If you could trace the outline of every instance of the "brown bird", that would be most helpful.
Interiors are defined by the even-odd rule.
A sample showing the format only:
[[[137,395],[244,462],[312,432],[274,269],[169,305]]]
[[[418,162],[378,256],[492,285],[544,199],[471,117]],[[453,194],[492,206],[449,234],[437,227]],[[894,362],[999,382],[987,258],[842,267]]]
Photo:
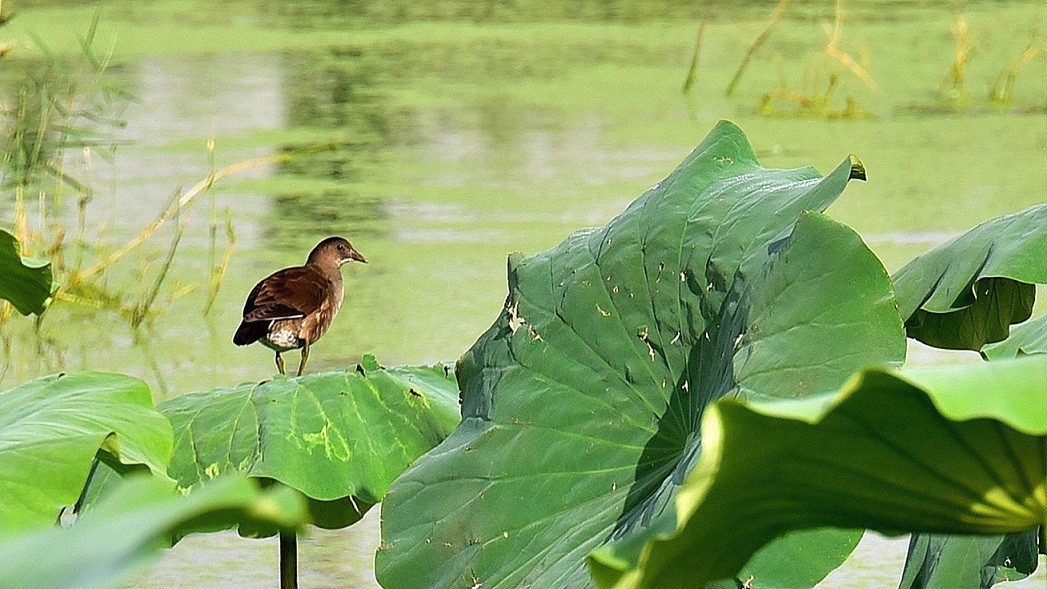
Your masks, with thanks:
[[[233,338],[234,344],[242,346],[258,341],[275,351],[277,368],[281,374],[286,374],[281,352],[302,348],[298,377],[302,375],[308,358],[310,345],[321,337],[330,326],[342,303],[345,294],[340,267],[351,260],[366,263],[366,259],[346,240],[340,237],[329,237],[318,244],[310,253],[305,265],[283,269],[272,274],[258,283],[249,294],[243,310],[243,318]]]

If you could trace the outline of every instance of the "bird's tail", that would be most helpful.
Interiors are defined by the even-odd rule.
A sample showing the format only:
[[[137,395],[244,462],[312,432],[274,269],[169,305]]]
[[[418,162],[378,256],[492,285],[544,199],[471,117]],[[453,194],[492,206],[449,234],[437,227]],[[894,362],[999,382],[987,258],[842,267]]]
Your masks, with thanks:
[[[264,337],[267,333],[269,321],[255,322],[247,322],[245,321],[240,324],[233,337],[233,343],[240,346],[247,345],[252,343]]]

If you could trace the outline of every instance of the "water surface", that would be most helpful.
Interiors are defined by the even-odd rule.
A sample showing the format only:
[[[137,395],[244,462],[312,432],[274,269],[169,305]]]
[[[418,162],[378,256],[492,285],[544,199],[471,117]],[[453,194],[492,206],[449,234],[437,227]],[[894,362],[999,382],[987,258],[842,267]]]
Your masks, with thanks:
[[[206,178],[211,169],[208,141],[214,141],[214,166],[285,153],[299,154],[289,162],[265,164],[218,183],[183,213],[185,235],[161,298],[163,312],[136,331],[117,313],[58,302],[36,330],[12,320],[3,326],[6,352],[0,387],[59,370],[100,369],[132,374],[147,380],[158,399],[272,375],[273,355],[263,347],[235,348],[230,341],[246,293],[255,282],[279,267],[301,263],[313,244],[331,234],[346,235],[371,263],[346,267],[346,302],[330,333],[311,351],[310,370],[340,370],[372,352],[386,365],[456,359],[497,316],[505,296],[505,259],[508,252],[541,252],[578,228],[604,223],[673,169],[721,117],[740,123],[767,167],[811,165],[825,173],[854,152],[869,170],[869,183],[853,183],[828,213],[858,230],[889,269],[979,222],[1041,202],[1047,179],[1047,85],[1040,60],[1017,78],[1012,103],[996,107],[983,98],[999,71],[1025,49],[1044,10],[1038,3],[977,3],[965,15],[980,50],[967,69],[971,106],[958,110],[938,94],[952,59],[954,14],[948,5],[849,2],[842,30],[844,50],[866,54],[875,89],[825,60],[821,50],[834,15],[829,3],[799,3],[757,54],[731,99],[722,94],[749,41],[766,26],[767,5],[729,5],[709,13],[692,94],[681,93],[701,10],[671,2],[658,14],[644,14],[639,3],[588,4],[581,15],[523,2],[518,13],[492,2],[492,13],[461,12],[463,4],[436,3],[432,13],[330,13],[331,2],[289,3],[304,19],[296,21],[270,2],[245,2],[219,7],[187,2],[111,3],[103,14],[99,40],[114,50],[110,76],[137,98],[121,113],[126,122],[112,161],[69,154],[69,171],[90,180],[98,192],[87,211],[90,239],[116,244],[137,234],[177,191]],[[245,540],[230,533],[187,538],[147,571],[135,587],[270,587],[276,582],[276,541]],[[378,509],[349,531],[312,531],[301,547],[302,587],[376,587],[371,567],[378,536]],[[847,565],[824,582],[823,587],[885,587],[897,583],[906,542],[869,535]],[[785,83],[797,92],[834,73],[840,80],[829,102],[835,113],[852,98],[871,118],[834,120],[806,117],[782,103],[770,117],[756,114],[763,94]],[[72,5],[28,9],[11,25],[12,36],[32,28],[61,50],[71,32],[85,30],[93,9]],[[141,296],[175,230],[171,223],[110,274],[106,284],[132,301]],[[203,315],[208,268],[214,261],[209,226],[216,220],[220,257],[227,216],[236,234],[235,252],[212,311]],[[968,361],[972,356],[919,350],[915,362]],[[6,227],[12,221],[5,201],[0,216]],[[65,221],[75,226],[75,210],[66,210]]]

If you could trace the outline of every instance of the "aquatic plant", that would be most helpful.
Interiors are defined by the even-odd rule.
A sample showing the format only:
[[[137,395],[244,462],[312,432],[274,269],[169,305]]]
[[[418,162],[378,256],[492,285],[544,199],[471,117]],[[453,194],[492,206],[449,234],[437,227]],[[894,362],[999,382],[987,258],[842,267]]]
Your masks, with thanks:
[[[1015,98],[1014,89],[1024,68],[1038,58],[1042,52],[1035,30],[1028,44],[1017,56],[1002,66],[988,87],[984,103],[977,100],[977,96],[971,89],[971,83],[967,71],[970,63],[978,53],[980,45],[964,14],[958,12],[951,31],[954,41],[953,59],[937,91],[937,101],[930,104],[915,104],[910,106],[911,110],[936,113],[973,113],[993,110],[1003,112],[1033,112],[1043,109],[1040,105],[1023,104]]]
[[[295,529],[304,521],[304,507],[296,494],[288,488],[262,489],[257,482],[242,476],[228,476],[189,496],[179,493],[173,486],[158,478],[137,475],[130,477],[109,496],[71,525],[38,528],[24,534],[0,537],[0,578],[7,587],[49,587],[55,589],[82,589],[112,587],[133,579],[139,568],[171,545],[172,538],[191,530],[228,527],[244,522]]]
[[[83,372],[55,375],[34,380],[0,394],[0,439],[5,450],[0,457],[0,478],[3,482],[3,498],[0,536],[55,522],[63,509],[78,503],[97,460],[123,471],[137,465],[164,477],[172,446],[171,424],[154,410],[148,387],[138,379],[121,375]]]
[[[21,247],[15,236],[4,230],[0,230],[0,291],[0,300],[7,301],[19,312],[23,315],[35,314],[39,316],[45,309],[46,304],[52,293],[52,274],[49,262],[35,262],[24,258],[21,254]]]
[[[440,442],[459,423],[457,388],[444,367],[381,368],[370,356],[355,370],[255,383],[176,397],[154,409],[146,384],[128,376],[86,372],[44,377],[0,393],[0,442],[7,450],[0,458],[0,554],[24,555],[53,540],[52,549],[88,546],[120,525],[135,525],[134,533],[114,544],[87,549],[84,557],[117,578],[130,566],[186,534],[236,528],[246,537],[281,536],[282,587],[295,586],[295,531],[305,524],[337,529],[355,523],[384,496],[390,484],[414,459]],[[0,586],[35,586],[40,575],[83,581],[86,561],[72,558],[62,560],[70,568],[48,573],[45,558],[37,555],[25,566],[0,567]],[[66,508],[75,508],[76,520],[65,534],[40,530],[59,519]],[[161,485],[123,481],[150,471]],[[112,580],[104,575],[93,581],[107,587]],[[241,476],[254,480],[254,486],[244,486]],[[260,499],[253,487],[267,490]],[[280,504],[266,509],[263,500]]]
[[[175,448],[168,472],[185,491],[206,485],[212,478],[235,471],[292,488],[306,497],[310,524],[333,530],[356,523],[370,507],[381,501],[395,478],[413,461],[445,438],[459,422],[457,388],[444,367],[382,368],[370,355],[353,371],[272,380],[176,397],[158,406],[179,433],[175,436]],[[294,535],[282,535],[282,571],[292,566]],[[277,530],[241,529],[242,534],[256,536],[273,535]]]
[[[0,436],[44,443],[0,457],[0,468],[36,473],[24,488],[41,501],[12,501],[2,486],[3,504],[25,533],[0,529],[0,554],[34,563],[24,570],[0,567],[0,585],[21,585],[51,557],[61,578],[77,579],[85,561],[48,552],[91,543],[116,525],[133,525],[140,534],[84,557],[105,564],[99,585],[108,586],[130,564],[181,534],[237,526],[243,535],[282,535],[285,586],[293,586],[290,544],[303,521],[330,528],[350,525],[379,500],[384,503],[377,573],[384,587],[643,587],[724,585],[756,587],[811,586],[845,560],[866,526],[890,533],[915,531],[904,578],[913,587],[960,581],[971,588],[1028,575],[1036,566],[1037,535],[1047,521],[1042,447],[1047,441],[1045,320],[1027,321],[1037,285],[1047,279],[1047,204],[996,219],[919,257],[891,277],[854,231],[821,213],[865,168],[851,155],[824,178],[810,168],[781,170],[762,168],[740,128],[723,121],[675,171],[604,227],[578,232],[550,251],[509,259],[509,295],[497,319],[455,366],[382,368],[370,357],[354,371],[285,378],[177,397],[153,409],[142,384],[126,377],[88,373],[48,377],[0,394],[10,406]],[[908,335],[939,347],[980,350],[989,363],[900,371]],[[188,494],[182,502],[139,482],[121,483],[134,470],[147,470]],[[82,512],[64,537],[48,527],[69,504]],[[273,505],[239,477],[247,475],[278,496]],[[962,570],[940,555],[981,553]],[[236,495],[225,513],[211,496]],[[67,469],[62,452],[76,453],[76,469]],[[74,420],[66,405],[82,405]]]
[[[87,212],[98,191],[91,173],[95,158],[110,159],[122,142],[114,138],[114,132],[123,126],[121,111],[134,97],[109,75],[110,53],[99,53],[95,47],[98,19],[97,13],[85,34],[78,39],[82,51],[73,60],[54,55],[42,40],[36,39],[37,49],[46,56],[39,66],[27,69],[9,90],[12,107],[3,111],[0,169],[0,198],[13,202],[13,231],[26,257],[48,259],[55,284],[50,298],[97,311],[116,311],[133,329],[147,323],[157,314],[161,292],[168,303],[192,290],[195,285],[170,286],[168,278],[178,245],[186,227],[183,213],[220,178],[254,167],[285,161],[288,155],[250,160],[215,170],[213,141],[208,147],[212,168],[208,176],[184,192],[176,190],[165,207],[132,238],[114,247],[106,243],[99,227],[96,236],[87,231]],[[156,235],[168,222],[181,218],[168,245],[143,257],[136,269],[142,289],[131,293],[128,286],[113,286],[106,278],[107,272]],[[212,257],[207,278],[206,313],[221,286],[236,237],[227,223],[224,252],[219,260],[216,253],[219,247],[218,212],[212,205],[210,242]],[[75,230],[67,227],[66,215],[70,191],[76,200]],[[163,256],[155,271],[150,261],[157,256]],[[78,153],[82,159],[73,166],[68,160]],[[10,312],[0,311],[0,327]],[[73,174],[74,167],[86,170],[79,177]]]
[[[850,95],[845,98],[841,107],[837,105],[837,92],[846,79],[852,77],[862,82],[866,87],[875,90],[878,85],[869,71],[867,51],[863,43],[860,58],[856,58],[841,47],[843,10],[837,1],[833,26],[824,25],[827,41],[810,60],[804,76],[804,84],[800,90],[791,90],[784,74],[779,70],[780,87],[763,93],[756,110],[764,117],[799,117],[825,119],[857,119],[872,118],[873,114]]]
[[[955,40],[954,49],[954,59],[940,86],[939,95],[941,101],[960,111],[966,110],[969,105],[971,95],[968,87],[966,74],[967,66],[975,54],[975,44],[964,14],[957,13],[952,31]]]
[[[377,557],[378,578],[384,587],[590,586],[586,556],[596,550],[594,573],[601,584],[620,586],[700,586],[726,576],[749,587],[811,586],[845,559],[861,533],[832,528],[781,535],[792,528],[870,526],[883,531],[1015,533],[1004,549],[1026,550],[1047,510],[1042,493],[1047,480],[1037,448],[1046,440],[1043,359],[925,376],[865,366],[897,365],[904,359],[906,334],[948,347],[975,348],[1006,337],[1009,324],[1025,320],[1031,284],[1047,281],[1047,205],[992,222],[916,260],[892,279],[854,232],[816,212],[837,198],[851,178],[865,177],[861,165],[851,158],[823,179],[810,170],[762,169],[739,128],[722,122],[676,171],[603,228],[577,233],[555,248],[530,258],[509,258],[509,296],[499,318],[458,363],[464,419],[456,432],[396,481],[383,505],[383,542]],[[965,465],[972,461],[1010,473],[993,486],[991,473],[969,483],[989,488],[948,492],[936,484],[938,457],[954,477],[976,476]],[[879,503],[856,491],[872,478],[854,462],[888,466],[880,476],[887,487],[899,477],[912,483],[912,493],[892,502],[880,486]],[[867,424],[856,423],[853,447],[840,445],[838,407],[869,414]],[[896,451],[913,459],[899,462],[878,441],[899,432],[921,445]],[[999,558],[1012,579],[1030,573],[1028,558]],[[933,566],[931,554],[914,552],[914,566]],[[913,403],[927,410],[891,424]],[[981,520],[968,514],[994,508],[1000,516]],[[980,386],[995,379],[1002,387],[988,396]],[[716,537],[691,533],[709,526],[714,519]],[[1001,503],[982,507],[982,489]],[[951,443],[945,433],[955,426],[961,432]],[[772,452],[779,447],[795,452],[784,457]],[[726,513],[752,523],[743,528]],[[734,524],[740,534],[718,534]],[[739,508],[753,496],[752,512]],[[975,415],[990,421],[967,425]]]
[[[1013,60],[1002,68],[990,87],[988,98],[990,102],[1004,108],[1010,107],[1014,100],[1013,89],[1017,81],[1020,71],[1028,64],[1038,57],[1042,50],[1034,40]]]

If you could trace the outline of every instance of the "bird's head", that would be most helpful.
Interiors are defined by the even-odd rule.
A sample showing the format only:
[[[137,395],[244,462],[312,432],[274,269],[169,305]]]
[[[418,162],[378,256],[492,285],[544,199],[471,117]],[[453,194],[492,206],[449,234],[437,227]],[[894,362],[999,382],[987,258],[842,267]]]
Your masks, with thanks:
[[[357,251],[347,240],[341,237],[330,237],[320,242],[311,252],[306,263],[337,268],[350,261],[367,262],[364,256]]]

